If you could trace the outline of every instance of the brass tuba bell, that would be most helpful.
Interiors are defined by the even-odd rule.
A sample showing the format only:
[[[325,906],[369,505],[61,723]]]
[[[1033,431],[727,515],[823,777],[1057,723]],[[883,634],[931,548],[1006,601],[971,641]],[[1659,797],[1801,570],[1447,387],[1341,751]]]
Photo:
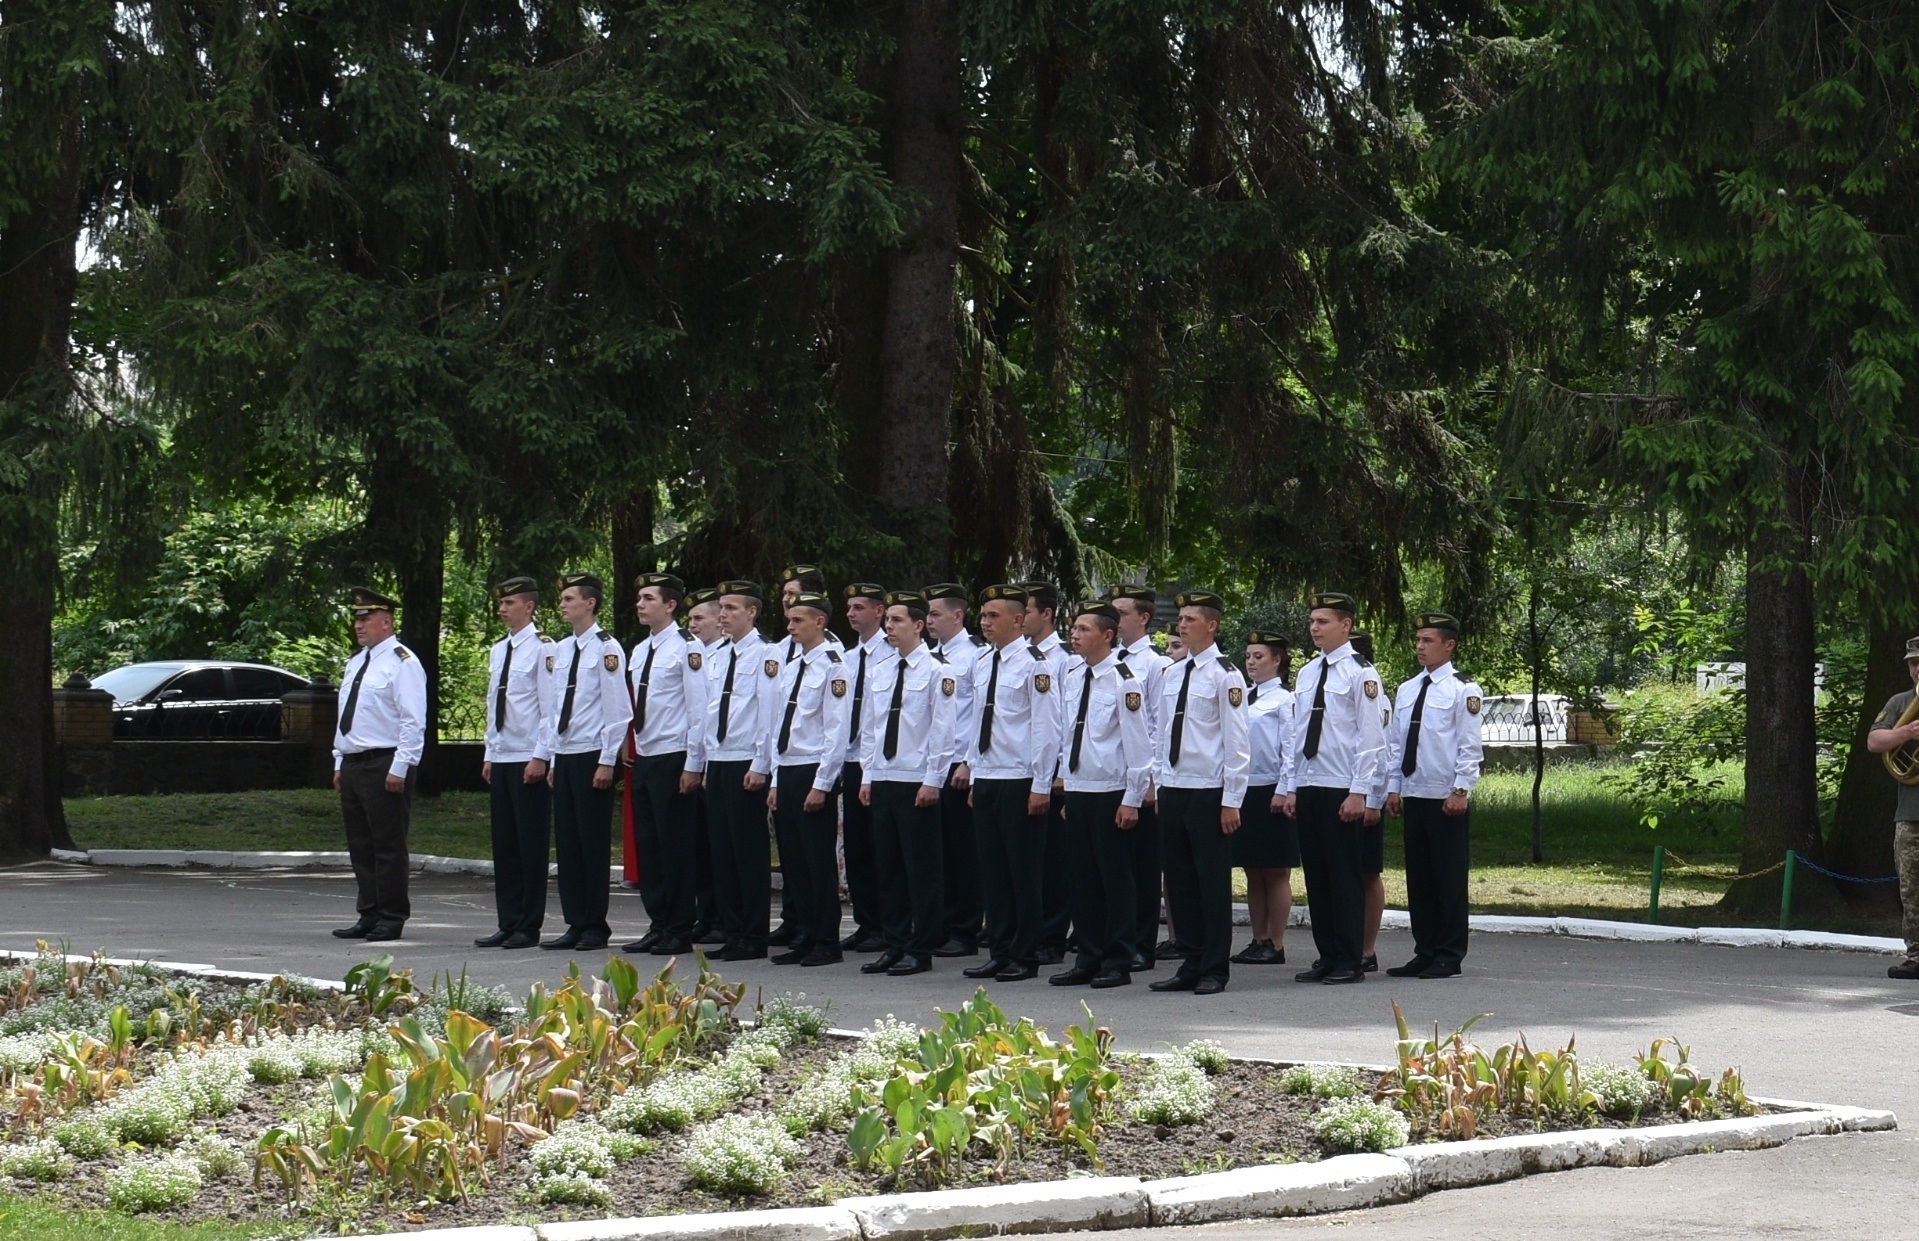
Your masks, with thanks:
[[[1899,784],[1910,786],[1919,785],[1919,742],[1909,742],[1896,750],[1883,753],[1882,758],[1888,771]],[[1915,693],[1914,698],[1903,711],[1895,727],[1902,727],[1919,717],[1919,693]]]

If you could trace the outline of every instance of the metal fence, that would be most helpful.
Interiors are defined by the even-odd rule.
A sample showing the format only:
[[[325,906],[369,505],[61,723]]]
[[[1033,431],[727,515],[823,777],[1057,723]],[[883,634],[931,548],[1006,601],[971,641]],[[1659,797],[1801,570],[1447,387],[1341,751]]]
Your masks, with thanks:
[[[1531,695],[1500,695],[1486,698],[1482,704],[1483,740],[1490,743],[1531,743],[1534,739],[1534,703]],[[1571,701],[1563,695],[1539,695],[1537,707],[1542,741],[1567,743],[1570,739]]]

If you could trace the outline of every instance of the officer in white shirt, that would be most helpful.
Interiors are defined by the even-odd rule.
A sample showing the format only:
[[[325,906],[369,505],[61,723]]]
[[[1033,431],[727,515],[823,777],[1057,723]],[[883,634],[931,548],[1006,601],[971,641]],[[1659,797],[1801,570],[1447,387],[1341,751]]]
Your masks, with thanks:
[[[1043,914],[1038,964],[1052,964],[1062,961],[1071,933],[1072,894],[1071,855],[1064,820],[1065,803],[1059,771],[1054,773],[1043,867]],[[1060,593],[1053,583],[1035,580],[1019,584],[1027,591],[1024,635],[1041,654],[1054,687],[1063,687],[1073,656],[1059,637],[1057,621]],[[1063,692],[1051,695],[1054,709],[1061,712],[1060,729],[1064,740]]]
[[[1174,976],[1150,984],[1152,990],[1212,995],[1223,991],[1229,978],[1232,929],[1231,836],[1240,827],[1240,808],[1246,794],[1249,760],[1244,677],[1216,646],[1224,601],[1212,591],[1188,591],[1175,596],[1187,658],[1161,676],[1159,716],[1163,724],[1157,747],[1152,781],[1159,793],[1165,885],[1182,959]]]
[[[851,685],[847,760],[843,775],[841,817],[847,891],[855,929],[840,944],[841,950],[858,952],[883,951],[888,947],[883,930],[884,913],[874,854],[873,813],[858,797],[864,779],[860,767],[860,734],[872,711],[870,690],[880,665],[896,657],[883,626],[887,592],[880,584],[857,581],[842,588],[845,616],[855,641],[844,653]]]
[[[972,956],[978,951],[983,913],[979,854],[968,790],[953,783],[952,777],[965,753],[964,733],[973,710],[973,666],[985,646],[965,628],[970,597],[963,584],[938,582],[925,588],[929,642],[946,661],[955,684],[955,731],[951,752],[953,764],[942,790],[941,810],[945,940],[934,955],[945,957]]]
[[[354,633],[361,650],[346,662],[334,743],[334,786],[340,793],[348,850],[357,882],[357,922],[333,932],[335,937],[375,942],[398,939],[411,911],[408,897],[410,798],[425,739],[426,677],[418,659],[394,637],[394,600],[366,588],[354,588],[350,595]]]
[[[802,931],[788,950],[771,958],[774,964],[825,965],[842,961],[839,932],[841,917],[834,796],[847,753],[851,684],[841,651],[824,641],[833,604],[825,595],[801,591],[786,606],[787,627],[799,654],[776,670],[779,713],[769,751],[774,784],[765,801],[775,815],[785,880],[804,896]]]
[[[522,576],[506,580],[496,588],[497,611],[509,632],[490,649],[483,773],[489,786],[492,845],[498,931],[474,941],[476,947],[527,948],[536,947],[544,916],[551,828],[551,792],[546,779],[551,753],[547,749],[547,653],[553,642],[533,626],[540,594],[534,579]]]
[[[907,976],[931,970],[934,952],[945,942],[940,798],[951,769],[958,685],[952,666],[923,643],[928,601],[920,592],[891,592],[885,600],[884,633],[895,655],[877,666],[861,731],[861,786],[856,796],[871,811],[874,853],[885,944],[883,955],[861,966],[862,973]]]
[[[641,899],[652,922],[646,935],[624,946],[625,952],[670,956],[690,952],[696,920],[697,851],[696,800],[703,777],[708,682],[700,649],[677,626],[677,613],[685,591],[682,578],[666,573],[642,573],[636,580],[636,615],[649,632],[633,649],[627,664],[632,700],[633,759],[629,777]]]
[[[1076,659],[1064,685],[1065,722],[1060,762],[1073,894],[1072,919],[1078,943],[1074,966],[1048,979],[1056,986],[1090,985],[1100,989],[1128,985],[1137,951],[1132,833],[1151,780],[1153,756],[1144,684],[1115,651],[1119,614],[1109,602],[1081,604],[1071,628]]]
[[[1252,941],[1231,959],[1236,965],[1284,964],[1284,934],[1291,907],[1291,874],[1300,862],[1296,822],[1279,811],[1292,751],[1295,699],[1284,683],[1289,648],[1282,634],[1266,631],[1249,631],[1245,636],[1245,666],[1249,683],[1246,697],[1250,752],[1248,793],[1243,804],[1240,830],[1233,835],[1233,862],[1246,872]]]
[[[1481,687],[1459,675],[1452,662],[1459,638],[1459,621],[1448,613],[1428,612],[1415,617],[1415,657],[1423,672],[1399,688],[1387,757],[1387,813],[1403,819],[1408,902],[1415,952],[1407,964],[1387,970],[1390,975],[1432,979],[1458,976],[1469,940],[1470,796],[1479,776],[1482,757]]]
[[[1296,819],[1306,880],[1312,899],[1312,930],[1319,957],[1311,968],[1296,975],[1297,981],[1336,984],[1363,982],[1365,818],[1374,796],[1376,773],[1385,749],[1378,672],[1355,655],[1350,640],[1357,605],[1349,594],[1324,591],[1312,596],[1309,629],[1318,652],[1298,677],[1293,766],[1283,810]]]
[[[1135,852],[1135,909],[1137,953],[1132,968],[1136,971],[1153,969],[1162,958],[1159,932],[1162,912],[1161,839],[1155,793],[1150,789],[1131,834]],[[1153,646],[1151,635],[1158,594],[1147,586],[1122,584],[1109,588],[1109,597],[1119,616],[1117,653],[1143,684],[1150,733],[1158,738],[1159,675],[1170,661]],[[1164,948],[1164,959],[1178,957],[1169,933]]]
[[[605,588],[597,575],[580,573],[564,576],[557,610],[572,632],[547,649],[550,706],[548,747],[554,756],[548,779],[554,791],[554,830],[559,892],[567,931],[541,945],[542,949],[590,951],[605,947],[611,932],[607,922],[614,773],[633,711],[624,676],[625,663],[619,642],[596,623]]]
[[[785,567],[781,572],[779,624],[783,630],[785,608],[802,592],[828,594],[825,576],[815,563],[796,563]],[[783,882],[780,892],[780,916],[778,925],[768,937],[769,944],[776,947],[792,946],[802,933],[802,923],[797,912],[804,895]],[[799,648],[790,633],[770,641],[782,665],[798,656]],[[836,649],[844,649],[839,638],[829,627],[825,640]]]
[[[767,956],[771,861],[764,794],[770,765],[766,757],[778,711],[777,683],[781,665],[776,649],[762,638],[756,626],[762,604],[760,586],[748,580],[728,580],[717,585],[720,619],[729,642],[713,655],[705,740],[705,785],[713,850],[715,886],[722,929],[729,939],[720,956],[722,960],[763,959]],[[789,842],[781,839],[783,856]]]
[[[714,879],[711,837],[704,784],[694,794],[696,834],[696,923],[694,941],[697,945],[725,945],[726,937],[720,922]],[[693,644],[687,659],[711,681],[714,673],[713,654],[723,646],[725,638],[719,622],[718,596],[715,589],[706,587],[688,593],[684,601],[686,608],[685,627]]]
[[[965,731],[966,761],[952,779],[970,789],[980,861],[989,960],[962,971],[968,977],[1013,982],[1035,978],[1043,913],[1042,873],[1052,778],[1057,766],[1059,716],[1052,677],[1041,654],[1023,635],[1026,593],[1019,585],[995,584],[980,593],[980,627],[990,649],[974,662],[974,709]]]

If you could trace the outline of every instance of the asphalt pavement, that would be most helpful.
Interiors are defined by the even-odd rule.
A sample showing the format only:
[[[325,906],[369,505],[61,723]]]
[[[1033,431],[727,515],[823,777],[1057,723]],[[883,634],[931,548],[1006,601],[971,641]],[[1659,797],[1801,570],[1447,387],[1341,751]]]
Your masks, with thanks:
[[[1576,1037],[1580,1051],[1622,1061],[1658,1036],[1678,1037],[1705,1066],[1740,1066],[1749,1092],[1773,1097],[1893,1109],[1907,1125],[1919,1125],[1919,984],[1886,979],[1886,955],[1585,940],[1543,935],[1478,934],[1461,978],[1439,981],[1385,979],[1343,988],[1296,984],[1291,975],[1311,959],[1310,931],[1297,927],[1288,936],[1289,967],[1236,967],[1228,992],[1215,997],[1152,994],[1143,984],[1101,992],[1050,987],[1042,981],[991,987],[996,1003],[1054,1029],[1085,1019],[1086,1003],[1126,1048],[1148,1050],[1199,1037],[1214,1038],[1239,1055],[1379,1063],[1392,1059],[1394,1000],[1416,1027],[1448,1030],[1479,1013],[1492,1013],[1475,1032],[1484,1042],[1524,1032],[1535,1048]],[[1688,1158],[1646,1169],[1591,1169],[1439,1194],[1398,1206],[1314,1219],[1217,1226],[1204,1231],[1254,1236],[1351,1227],[1382,1237],[1785,1237],[1919,1234],[1919,1128],[1800,1141],[1779,1150]],[[336,979],[372,950],[326,933],[354,919],[351,875],[298,872],[134,871],[40,864],[0,870],[0,948],[31,949],[37,939],[72,950]],[[494,929],[490,882],[475,877],[415,875],[406,938],[384,946],[424,984],[442,970],[521,993],[535,980],[558,981],[569,954],[473,949],[470,940]],[[940,960],[934,973],[903,979],[863,976],[851,955],[843,965],[817,968],[728,962],[725,977],[748,984],[748,999],[790,992],[833,1007],[836,1025],[859,1026],[889,1014],[921,1022],[973,992],[959,970],[976,959]],[[611,914],[617,942],[645,930],[637,895],[616,890]],[[1383,964],[1411,954],[1406,934],[1385,932],[1379,946]],[[579,957],[589,972],[602,953]]]

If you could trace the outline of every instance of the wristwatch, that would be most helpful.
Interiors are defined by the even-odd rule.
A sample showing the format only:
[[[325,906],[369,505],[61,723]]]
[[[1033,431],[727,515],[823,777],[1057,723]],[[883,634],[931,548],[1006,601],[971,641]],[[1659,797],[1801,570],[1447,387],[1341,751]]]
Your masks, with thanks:
[[[1468,789],[1456,787],[1451,790],[1452,795],[1463,798],[1468,798],[1470,794]]]

